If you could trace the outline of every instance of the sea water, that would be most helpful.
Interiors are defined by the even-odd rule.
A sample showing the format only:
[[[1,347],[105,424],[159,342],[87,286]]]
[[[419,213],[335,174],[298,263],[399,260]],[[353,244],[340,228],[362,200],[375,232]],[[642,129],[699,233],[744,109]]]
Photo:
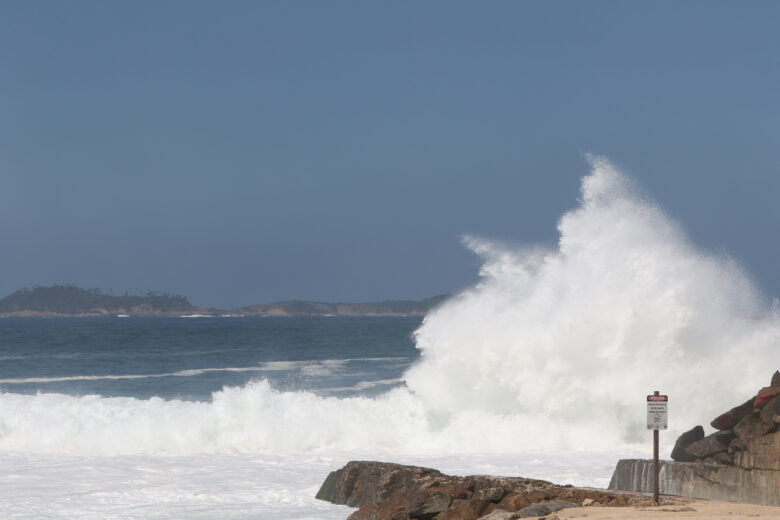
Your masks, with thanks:
[[[483,473],[526,476],[579,485],[606,486],[618,458],[650,456],[650,435],[646,428],[645,396],[655,390],[669,395],[669,432],[662,432],[662,456],[668,455],[676,435],[745,400],[779,368],[780,320],[777,301],[763,296],[734,260],[703,251],[690,242],[682,229],[607,161],[594,157],[577,205],[558,221],[559,243],[555,248],[509,246],[470,237],[465,242],[484,260],[479,283],[453,297],[423,318],[203,318],[3,319],[0,329],[0,518],[235,519],[343,519],[351,509],[317,501],[313,496],[328,473],[352,459],[374,459],[431,466],[452,474]]]
[[[0,324],[0,518],[346,518],[345,508],[316,501],[313,496],[324,477],[349,457],[330,452],[314,419],[322,406],[358,398],[368,403],[379,394],[402,385],[402,374],[419,355],[410,336],[422,320],[418,317],[351,318],[347,317],[219,317],[211,318],[6,318]],[[334,416],[328,420],[332,428],[349,418]]]

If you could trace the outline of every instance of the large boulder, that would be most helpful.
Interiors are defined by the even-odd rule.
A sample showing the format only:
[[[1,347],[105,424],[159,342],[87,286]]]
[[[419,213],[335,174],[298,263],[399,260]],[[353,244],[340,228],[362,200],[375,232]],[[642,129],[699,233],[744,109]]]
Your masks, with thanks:
[[[734,437],[731,432],[717,432],[690,444],[683,451],[692,458],[692,460],[709,458],[721,452],[726,452],[729,446],[731,441]]]
[[[683,433],[677,440],[671,454],[672,459],[678,461],[690,462],[694,461],[696,457],[686,451],[686,448],[694,442],[704,439],[704,431],[702,425],[698,425],[690,430]]]
[[[753,403],[755,398],[751,398],[740,405],[720,415],[711,422],[712,427],[719,430],[727,430],[732,428],[744,417],[753,412]]]
[[[341,469],[330,473],[315,498],[337,504],[341,504],[356,507],[378,503],[394,494],[403,493],[421,487],[424,483],[445,477],[439,471],[428,468],[377,462],[361,461],[351,461]]]
[[[772,386],[768,387],[765,387],[760,390],[756,396],[753,404],[754,408],[761,408],[767,404],[770,400],[776,396],[780,395],[780,386]]]
[[[768,401],[764,407],[760,411],[759,418],[764,422],[770,425],[780,423],[780,394]]]
[[[763,422],[757,415],[750,415],[746,416],[735,426],[733,430],[737,437],[747,443],[754,439],[764,435],[774,428],[774,426]]]

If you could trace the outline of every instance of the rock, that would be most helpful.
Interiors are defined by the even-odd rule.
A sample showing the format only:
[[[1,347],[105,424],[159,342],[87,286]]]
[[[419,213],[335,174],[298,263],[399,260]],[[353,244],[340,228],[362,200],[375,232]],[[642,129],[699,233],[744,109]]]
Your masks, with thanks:
[[[386,503],[380,504],[372,504],[361,508],[349,516],[347,520],[408,520],[408,516],[405,511],[403,504],[398,503],[394,504]]]
[[[765,436],[757,438],[747,443],[746,450],[738,452],[734,454],[734,463],[742,468],[749,469],[780,470],[780,432],[776,432]]]
[[[435,469],[376,462],[351,461],[344,468],[330,473],[315,498],[338,504],[343,504],[352,507],[358,507],[377,503],[393,494],[404,493],[436,478],[445,477]]]
[[[752,398],[742,404],[722,414],[716,418],[710,423],[712,427],[718,430],[727,430],[732,428],[744,417],[753,411],[754,398]]]
[[[765,387],[760,390],[756,396],[753,404],[754,408],[761,408],[768,403],[769,400],[778,395],[780,395],[780,386],[771,386],[769,387]]]
[[[734,455],[725,452],[721,452],[714,455],[706,457],[702,460],[697,458],[697,462],[700,461],[706,464],[733,465]]]
[[[780,371],[776,371],[773,375],[771,381],[770,386],[775,387],[776,387],[780,386]]]
[[[721,452],[726,452],[731,441],[734,437],[733,433],[729,432],[716,432],[700,440],[694,442],[690,444],[684,449],[684,453],[690,457],[684,460],[689,462],[696,459],[704,459]],[[678,461],[683,459],[674,459]]]
[[[759,418],[765,423],[773,425],[778,422],[775,418],[780,414],[780,395],[778,395],[768,401],[764,407],[760,411]]]
[[[532,491],[534,490],[521,493],[511,493],[505,496],[497,506],[497,507],[507,511],[516,512],[523,508],[538,502],[549,500],[549,495],[540,490]]]
[[[692,429],[683,433],[677,440],[671,454],[672,459],[679,461],[685,461],[692,462],[695,458],[684,449],[694,442],[702,440],[704,437],[704,431],[702,426],[698,425]]]
[[[737,437],[747,443],[754,439],[764,435],[771,430],[774,426],[763,422],[757,417],[753,415],[747,415],[741,419],[739,423],[735,426],[733,430]]]
[[[453,501],[459,499],[466,499],[470,495],[469,491],[463,484],[455,482],[456,483],[435,483],[428,487],[422,489],[418,492],[409,497],[406,506],[406,513],[411,518],[430,518],[440,513],[450,509]]]
[[[472,507],[466,502],[461,502],[457,503],[454,503],[452,508],[447,511],[440,514],[435,517],[435,520],[477,520],[480,515],[476,513]]]
[[[520,512],[532,506],[545,504],[534,511],[553,511],[556,503],[567,504],[563,507],[574,507],[586,500],[605,505],[627,505],[635,503],[645,497],[604,490],[555,485],[549,482],[534,479],[479,476],[458,477],[445,475],[433,469],[377,462],[360,462],[353,461],[328,476],[317,495],[319,499],[360,508],[350,516],[348,520],[476,520],[487,515],[495,515],[489,518],[520,518]]]
[[[739,438],[734,438],[729,445],[727,453],[732,454],[738,451],[745,450],[747,446],[743,440]]]
[[[733,465],[733,455],[726,452],[721,452],[714,455],[715,463],[725,465]]]
[[[512,518],[521,518],[545,516],[557,511],[568,508],[581,507],[579,504],[571,502],[559,501],[548,502],[535,504],[524,508],[518,511]]]
[[[585,499],[584,499],[581,505],[584,507],[591,506],[594,502],[594,500],[589,498]]]
[[[479,515],[483,515],[492,511],[511,491],[516,486],[520,489],[525,489],[526,486],[538,485],[539,487],[546,488],[554,486],[553,484],[543,481],[534,481],[526,479],[498,479],[494,477],[482,476],[469,476],[464,478],[464,482],[471,492],[468,502],[470,507]]]

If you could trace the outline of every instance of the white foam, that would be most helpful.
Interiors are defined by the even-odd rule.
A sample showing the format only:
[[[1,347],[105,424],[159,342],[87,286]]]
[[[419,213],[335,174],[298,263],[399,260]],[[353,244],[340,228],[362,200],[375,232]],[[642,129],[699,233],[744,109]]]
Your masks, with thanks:
[[[173,372],[153,374],[120,374],[98,375],[77,375],[71,376],[49,377],[9,378],[0,379],[0,383],[13,384],[38,383],[112,380],[127,380],[170,377],[190,377],[200,375],[211,372],[261,372],[267,369],[263,367],[220,367],[218,368],[190,369]]]
[[[259,518],[266,520],[344,520],[354,509],[316,500],[315,494],[329,472],[342,466],[349,460],[363,460],[377,457],[374,452],[351,452],[325,455],[309,454],[267,455],[193,455],[184,457],[143,455],[92,457],[0,454],[0,467],[4,468],[0,486],[0,517],[36,520],[53,519],[172,520],[247,520]],[[444,457],[392,457],[390,461],[437,468],[448,474],[473,474],[520,475],[563,483],[604,487],[608,481],[618,454],[614,452],[477,456],[452,455]]]
[[[716,414],[740,402],[766,384],[779,363],[774,351],[780,344],[780,319],[733,260],[696,250],[677,225],[654,204],[635,194],[630,182],[604,159],[594,158],[592,174],[583,180],[581,206],[560,218],[558,249],[514,248],[473,238],[467,242],[484,260],[480,283],[428,315],[415,336],[423,357],[406,375],[407,384],[428,412],[447,422],[462,420],[467,415],[518,418],[528,424],[547,423],[549,434],[572,448],[613,445],[645,439],[643,396],[657,389],[670,395],[670,420],[674,431],[708,423]],[[537,446],[544,443],[534,430],[521,432],[522,442]]]
[[[370,381],[362,381],[351,386],[327,388],[325,391],[330,392],[355,391],[361,391],[383,386],[390,386],[403,384],[404,380],[400,377],[395,379],[390,379]]]
[[[268,520],[343,520],[353,510],[314,499],[317,489],[334,465],[344,463],[327,458],[308,456],[292,457],[219,455],[179,457],[123,456],[97,458],[91,457],[67,457],[0,455],[3,477],[0,481],[0,518],[40,520],[44,519],[157,520],[215,520],[247,520],[261,518]]]
[[[177,377],[191,377],[214,372],[258,372],[299,371],[305,375],[316,376],[322,376],[331,374],[341,369],[350,362],[372,361],[377,362],[386,362],[409,361],[407,357],[391,357],[387,358],[360,358],[290,361],[282,361],[264,362],[257,366],[241,367],[215,367],[195,369],[189,369],[172,372],[149,374],[118,374],[96,375],[80,375],[49,377],[0,378],[0,384],[21,384],[84,381],[119,380],[128,380],[152,378]],[[23,359],[23,356],[5,357],[0,357],[0,362],[4,359]]]

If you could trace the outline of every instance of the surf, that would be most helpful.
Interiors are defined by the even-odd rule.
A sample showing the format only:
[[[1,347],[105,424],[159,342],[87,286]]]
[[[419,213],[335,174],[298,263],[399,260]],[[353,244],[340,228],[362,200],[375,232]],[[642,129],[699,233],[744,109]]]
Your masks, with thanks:
[[[678,224],[606,159],[592,157],[590,173],[582,179],[580,204],[559,218],[557,247],[515,246],[469,236],[464,241],[482,260],[479,282],[431,311],[414,335],[420,358],[403,375],[401,385],[377,396],[332,397],[309,390],[283,391],[261,377],[243,386],[226,386],[207,401],[39,393],[35,395],[0,393],[0,452],[80,455],[286,453],[366,453],[399,457],[424,454],[429,456],[627,449],[646,442],[644,396],[656,389],[670,396],[670,434],[707,422],[727,403],[740,402],[777,367],[773,350],[780,342],[780,320],[776,304],[765,297],[733,259],[697,248]],[[261,369],[290,368],[281,361],[265,364]],[[308,370],[333,369],[320,361]],[[398,386],[397,379],[378,382]]]

